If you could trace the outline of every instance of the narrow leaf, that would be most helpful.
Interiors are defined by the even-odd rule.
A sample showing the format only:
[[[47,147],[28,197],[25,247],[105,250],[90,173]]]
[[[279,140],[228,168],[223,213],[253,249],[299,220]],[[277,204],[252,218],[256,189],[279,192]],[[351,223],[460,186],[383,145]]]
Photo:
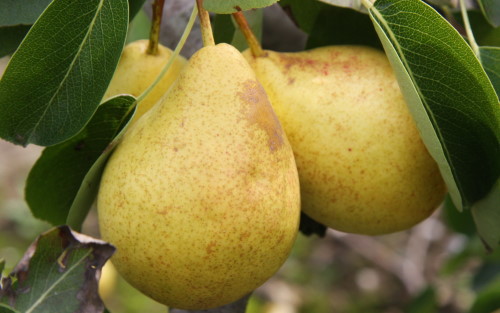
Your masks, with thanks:
[[[480,59],[487,74],[496,91],[497,95],[500,95],[500,47],[480,47],[479,52],[480,50]]]
[[[25,145],[32,143],[43,145],[53,145],[72,137],[86,124],[98,106],[116,67],[126,36],[128,20],[127,0],[77,0],[73,1],[55,0],[48,7],[33,26],[14,55],[0,82],[0,137],[18,144]]]
[[[109,144],[128,121],[130,117],[131,108],[135,101],[134,97],[126,96],[122,96],[112,99],[101,105],[90,121],[82,131],[69,140],[60,144],[46,148],[31,170],[27,179],[25,195],[34,217],[48,221],[54,225],[65,224],[71,208],[75,205],[75,198],[81,188],[93,190],[98,183],[86,177],[94,164],[107,148]],[[85,196],[80,195],[78,208],[79,216],[78,222],[71,225],[77,230],[81,224],[89,209],[95,194],[90,193]]]
[[[107,243],[72,231],[67,225],[53,229],[41,235],[30,247],[9,278],[5,279],[2,285],[4,289],[0,290],[0,303],[10,305],[20,312],[40,313],[45,312],[59,312],[63,313],[78,312],[104,312],[104,307],[98,295],[98,279],[102,267],[106,261],[114,252],[114,247]]]
[[[243,10],[243,11],[257,8],[261,8],[269,6],[277,2],[279,0],[204,0],[203,4],[204,8],[210,12],[221,14],[228,14]]]
[[[478,2],[484,15],[491,25],[498,27],[500,26],[500,2],[497,0],[478,0]]]
[[[500,108],[498,98],[486,74],[471,49],[456,30],[434,10],[420,0],[378,0],[370,10],[370,15],[395,71],[401,87],[427,148],[438,164],[445,180],[454,203],[458,209],[468,208],[488,195],[500,174]]]
[[[17,0],[2,0],[0,3],[0,26],[28,25],[33,24],[49,4],[52,0],[25,0],[21,1]]]

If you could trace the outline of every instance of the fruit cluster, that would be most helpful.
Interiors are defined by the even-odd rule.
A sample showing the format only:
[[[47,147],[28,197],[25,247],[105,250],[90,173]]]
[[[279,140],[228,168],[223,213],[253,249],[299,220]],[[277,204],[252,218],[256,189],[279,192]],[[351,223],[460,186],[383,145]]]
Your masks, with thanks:
[[[374,235],[404,230],[427,218],[444,198],[445,187],[437,166],[423,144],[387,59],[381,51],[359,46],[334,46],[296,53],[281,53],[263,50],[240,52],[226,43],[203,47],[187,62],[181,58],[151,94],[141,102],[135,119],[106,166],[98,197],[99,220],[102,237],[119,248],[112,261],[121,274],[133,285],[154,299],[173,307],[188,309],[206,309],[232,302],[250,292],[274,274],[287,258],[297,234],[301,209],[315,220],[332,228],[347,232]],[[162,47],[158,56],[144,54],[147,41],[138,41],[126,47],[107,96],[119,93],[140,93],[154,80],[171,52]]]

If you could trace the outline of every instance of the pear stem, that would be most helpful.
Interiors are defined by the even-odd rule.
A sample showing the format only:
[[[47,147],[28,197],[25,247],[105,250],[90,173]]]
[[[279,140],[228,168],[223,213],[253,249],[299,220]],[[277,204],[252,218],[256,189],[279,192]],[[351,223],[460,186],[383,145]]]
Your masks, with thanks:
[[[259,57],[264,55],[264,52],[258,40],[253,32],[250,27],[242,11],[239,11],[232,14],[234,18],[245,38],[250,48],[251,52],[254,57]]]
[[[201,32],[202,34],[203,46],[211,46],[215,45],[215,41],[213,35],[210,19],[208,11],[204,9],[203,4],[203,0],[196,0],[200,22]]]
[[[175,49],[169,59],[156,79],[147,89],[136,98],[137,103],[143,100],[150,92],[159,82],[166,73],[167,73],[174,61],[179,55],[182,48],[183,48],[189,34],[190,33],[196,19],[198,11],[195,5],[194,6],[189,20],[179,41]]]
[[[158,55],[158,49],[160,29],[164,4],[165,0],[155,0],[152,6],[153,10],[152,19],[153,19],[151,28],[150,33],[149,43],[147,48],[146,53],[150,55]]]

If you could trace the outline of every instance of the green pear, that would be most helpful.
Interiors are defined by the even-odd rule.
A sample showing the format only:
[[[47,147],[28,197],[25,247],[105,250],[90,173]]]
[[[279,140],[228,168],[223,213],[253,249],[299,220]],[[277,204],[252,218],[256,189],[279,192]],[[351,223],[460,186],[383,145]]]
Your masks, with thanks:
[[[160,302],[173,307],[185,309],[203,309],[215,307],[237,300],[260,285],[276,272],[288,256],[297,232],[300,213],[300,195],[298,175],[291,147],[262,87],[247,62],[237,50],[226,44],[202,48],[195,54],[165,97],[130,128],[106,165],[98,196],[98,216],[102,237],[116,246],[117,250],[111,261],[126,280],[147,295]]]
[[[407,229],[428,217],[443,200],[446,189],[436,163],[431,157],[425,147],[409,111],[387,58],[381,51],[361,46],[331,46],[295,53],[280,53],[266,50],[261,56],[253,57],[248,51],[244,53],[266,91],[288,137],[294,151],[300,178],[302,210],[314,219],[332,228],[345,232],[374,235],[389,233]]]
[[[154,55],[146,53],[149,44],[149,40],[139,40],[126,45],[123,50],[121,57],[115,72],[106,92],[103,99],[105,100],[113,96],[121,94],[130,94],[137,97],[153,83],[164,67],[173,53],[170,49],[160,44],[158,46],[158,53]],[[158,102],[158,101],[168,90],[178,76],[180,72],[187,62],[184,57],[178,56],[174,61],[168,71],[159,82],[142,101],[138,104],[136,112],[132,121],[133,123]]]

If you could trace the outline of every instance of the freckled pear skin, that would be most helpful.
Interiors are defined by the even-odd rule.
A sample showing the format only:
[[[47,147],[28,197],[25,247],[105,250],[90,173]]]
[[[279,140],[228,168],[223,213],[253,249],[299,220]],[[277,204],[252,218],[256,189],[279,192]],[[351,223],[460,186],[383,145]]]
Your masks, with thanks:
[[[158,52],[155,56],[146,53],[149,42],[149,40],[137,40],[125,46],[113,77],[103,98],[105,100],[113,96],[121,94],[130,94],[137,97],[153,83],[164,67],[173,53],[170,49],[160,44],[158,46]],[[138,106],[132,122],[136,121],[146,112],[157,103],[166,92],[178,76],[180,72],[187,62],[184,57],[178,56],[174,61],[169,70],[160,81],[146,97],[140,102]]]
[[[129,129],[109,161],[104,172],[98,197],[99,221],[102,237],[116,246],[117,251],[112,260],[119,272],[134,286],[153,299],[172,307],[186,309],[207,309],[230,303],[249,293],[273,275],[287,258],[297,233],[300,211],[300,196],[298,176],[292,150],[265,93],[245,59],[237,50],[225,44],[203,48],[194,55],[165,98]]]
[[[427,151],[406,105],[386,56],[381,52],[372,48],[355,46],[330,46],[297,53],[279,53],[265,50],[266,55],[255,58],[247,50],[244,54],[267,92],[275,111],[283,126],[294,151],[300,179],[302,210],[316,220],[332,228],[346,232],[373,235],[384,234],[407,229],[428,217],[442,201],[446,192],[445,186],[436,164]]]

